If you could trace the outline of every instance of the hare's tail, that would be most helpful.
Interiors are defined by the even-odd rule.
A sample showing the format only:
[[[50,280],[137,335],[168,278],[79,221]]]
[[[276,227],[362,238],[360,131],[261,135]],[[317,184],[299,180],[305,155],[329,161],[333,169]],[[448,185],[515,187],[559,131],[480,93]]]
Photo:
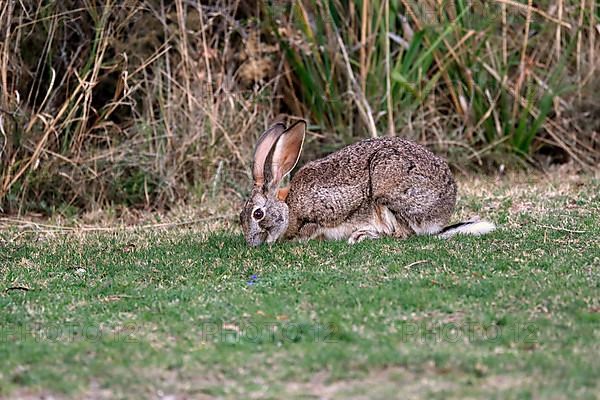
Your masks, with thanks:
[[[491,222],[485,220],[473,219],[467,221],[461,222],[447,226],[440,231],[437,235],[438,237],[446,239],[458,234],[471,235],[477,236],[486,234],[495,230],[496,226]]]

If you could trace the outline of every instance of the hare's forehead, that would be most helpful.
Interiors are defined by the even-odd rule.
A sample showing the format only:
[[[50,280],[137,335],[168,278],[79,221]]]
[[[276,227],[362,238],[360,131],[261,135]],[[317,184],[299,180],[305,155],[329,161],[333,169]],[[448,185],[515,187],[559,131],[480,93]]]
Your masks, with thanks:
[[[252,197],[250,203],[252,204],[253,208],[263,208],[266,206],[267,202],[267,197],[265,196],[261,193],[255,193]]]

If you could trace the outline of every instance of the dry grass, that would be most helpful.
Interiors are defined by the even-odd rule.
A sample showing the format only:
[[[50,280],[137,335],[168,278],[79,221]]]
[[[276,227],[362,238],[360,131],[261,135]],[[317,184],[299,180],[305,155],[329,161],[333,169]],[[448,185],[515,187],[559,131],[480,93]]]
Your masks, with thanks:
[[[268,9],[259,3],[237,0],[219,0],[208,5],[198,1],[104,0],[93,2],[69,0],[60,2],[3,2],[0,8],[0,213],[21,214],[32,212],[68,216],[81,211],[92,213],[101,208],[157,210],[226,197],[230,203],[245,195],[253,138],[273,121],[304,116],[314,123],[305,158],[317,156],[361,137],[391,134],[406,136],[432,146],[458,166],[512,164],[521,159],[532,161],[569,159],[583,167],[597,164],[599,139],[597,93],[598,13],[594,1],[522,2],[498,0],[489,4],[503,11],[498,25],[480,31],[459,16],[477,16],[479,2],[461,15],[455,1],[442,8],[431,3],[372,1],[328,4],[348,17],[338,25],[312,1],[280,3]],[[405,56],[406,47],[421,30],[426,31],[417,61],[433,60],[426,69],[416,66],[401,85],[394,75]],[[332,75],[326,86],[306,87],[306,80]],[[539,103],[546,93],[553,93],[551,107],[545,108]],[[419,95],[410,98],[407,88],[412,85]],[[316,68],[309,77],[301,74],[307,67]],[[560,78],[548,72],[563,68]],[[313,38],[326,38],[322,45]]]
[[[174,204],[177,199],[186,199],[190,190],[202,200],[222,192],[225,182],[246,179],[247,151],[256,132],[273,118],[267,95],[275,83],[270,83],[254,88],[251,82],[243,82],[247,69],[240,68],[255,49],[242,50],[242,40],[249,34],[236,18],[235,2],[222,2],[207,6],[176,1],[171,7],[156,1],[134,1],[116,2],[108,0],[93,4],[75,1],[53,2],[46,5],[15,2],[3,3],[0,16],[4,33],[0,44],[2,92],[0,103],[2,128],[0,202],[5,212],[19,212],[29,209],[50,213],[57,206],[93,209],[97,205],[121,204],[149,209]]]
[[[338,134],[349,131],[353,138],[380,133],[397,134],[427,143],[459,165],[472,162],[482,165],[491,160],[507,160],[511,153],[534,164],[539,162],[538,154],[551,154],[554,159],[564,157],[586,167],[598,162],[597,129],[584,122],[590,111],[589,104],[573,101],[578,93],[589,99],[594,89],[591,77],[599,66],[594,58],[597,16],[594,7],[588,9],[585,2],[521,3],[513,1],[469,2],[456,1],[391,3],[386,1],[370,0],[362,3],[362,9],[350,3],[307,1],[298,3],[281,34],[290,51],[286,53],[296,73],[292,85],[301,98],[289,108],[302,110],[320,124],[337,128]]]

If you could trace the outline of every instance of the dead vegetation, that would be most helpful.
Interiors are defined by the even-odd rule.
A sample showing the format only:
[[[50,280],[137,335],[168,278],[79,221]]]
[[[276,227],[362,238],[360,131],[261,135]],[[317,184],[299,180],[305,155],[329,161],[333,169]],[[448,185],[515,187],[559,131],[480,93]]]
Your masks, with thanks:
[[[597,87],[599,29],[596,1],[492,2],[493,8],[482,14],[477,2],[462,11],[455,1],[446,4],[374,1],[340,3],[311,1],[278,3],[270,7],[247,1],[220,0],[208,3],[196,1],[67,1],[55,2],[3,2],[0,8],[0,212],[9,214],[31,212],[66,215],[105,207],[155,209],[173,208],[185,201],[202,202],[224,196],[234,200],[244,194],[255,136],[275,120],[305,117],[313,123],[305,157],[323,154],[344,143],[371,135],[394,134],[413,138],[448,156],[456,166],[535,164],[571,160],[583,167],[597,165],[599,152]],[[488,28],[476,24],[478,16],[497,11],[499,16]]]

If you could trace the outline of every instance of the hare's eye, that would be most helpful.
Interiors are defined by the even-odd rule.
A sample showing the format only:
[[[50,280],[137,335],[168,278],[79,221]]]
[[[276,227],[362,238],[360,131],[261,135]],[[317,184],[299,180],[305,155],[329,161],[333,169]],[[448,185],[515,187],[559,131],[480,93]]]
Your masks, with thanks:
[[[263,219],[264,217],[264,213],[262,209],[256,209],[255,211],[254,209],[253,215],[254,219],[259,221]]]

